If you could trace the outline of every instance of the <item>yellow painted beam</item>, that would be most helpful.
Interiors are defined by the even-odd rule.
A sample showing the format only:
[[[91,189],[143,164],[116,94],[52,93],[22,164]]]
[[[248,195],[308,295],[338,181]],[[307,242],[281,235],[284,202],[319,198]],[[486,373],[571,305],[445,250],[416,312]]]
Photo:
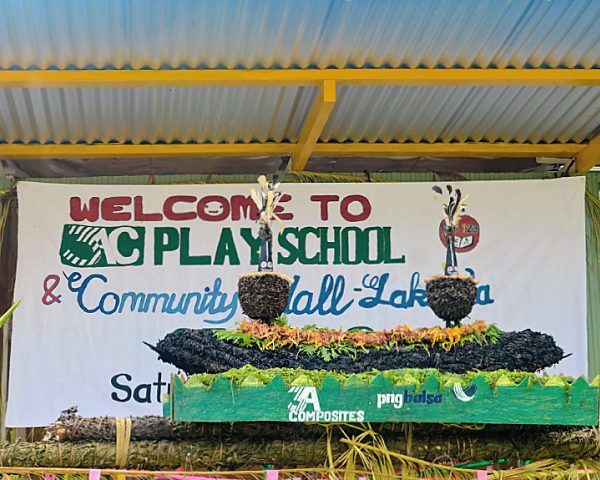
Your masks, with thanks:
[[[469,85],[492,86],[558,86],[600,86],[600,69],[280,69],[276,70],[10,70],[0,71],[0,88],[54,88],[153,87],[227,86],[231,87],[250,86],[319,86],[326,80],[332,80],[343,86],[394,85],[458,86]]]
[[[143,144],[139,145],[121,144],[70,144],[44,145],[0,144],[0,158],[17,160],[22,159],[49,159],[58,158],[62,159],[89,158],[180,158],[234,156],[238,157],[251,156],[291,156],[295,144],[275,143],[253,143],[251,144]]]
[[[299,144],[285,143],[252,143],[246,144],[146,144],[139,145],[121,144],[66,144],[54,145],[0,144],[0,158],[17,160],[22,159],[36,159],[111,158],[183,158],[228,156],[243,157],[278,156],[292,156]],[[369,143],[317,143],[312,150],[312,156],[326,156],[341,157],[364,156],[399,157],[408,156],[459,157],[559,157],[570,158],[585,150],[588,144],[524,144],[502,143],[399,143],[395,144]]]
[[[312,156],[344,157],[357,156],[400,157],[421,156],[444,157],[560,157],[570,158],[574,156],[585,148],[586,144],[525,144],[503,143],[474,143],[386,143],[337,143],[317,144],[313,150]]]
[[[586,173],[592,169],[595,165],[600,164],[600,135],[596,135],[589,143],[584,150],[578,153],[575,158],[575,163],[576,171],[580,173]]]
[[[291,158],[292,163],[291,169],[295,171],[300,171],[304,170],[313,149],[327,121],[336,101],[336,85],[335,81],[329,80],[325,80],[320,87],[307,119],[302,128],[298,141]]]

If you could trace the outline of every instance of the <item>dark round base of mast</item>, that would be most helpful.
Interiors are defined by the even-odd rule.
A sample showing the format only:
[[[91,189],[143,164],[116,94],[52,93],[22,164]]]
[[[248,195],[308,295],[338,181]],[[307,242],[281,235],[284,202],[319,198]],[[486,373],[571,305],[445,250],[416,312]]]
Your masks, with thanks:
[[[259,320],[270,324],[284,313],[289,298],[291,279],[288,277],[279,273],[271,272],[259,272],[242,275],[238,281],[238,294],[239,300],[243,313],[250,318],[254,320]]]
[[[449,327],[459,325],[461,320],[468,316],[471,312],[476,299],[477,291],[477,281],[469,275],[452,276],[442,275],[437,275],[426,280],[426,295],[430,306],[434,313],[440,318],[446,321],[446,326]]]

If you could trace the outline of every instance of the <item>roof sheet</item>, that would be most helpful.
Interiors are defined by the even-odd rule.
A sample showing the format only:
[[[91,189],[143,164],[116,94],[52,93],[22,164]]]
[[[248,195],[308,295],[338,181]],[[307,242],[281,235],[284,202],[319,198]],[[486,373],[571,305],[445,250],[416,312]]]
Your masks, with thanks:
[[[583,142],[593,133],[596,126],[600,124],[600,87],[346,87],[339,89],[339,101],[326,126],[321,137],[323,141],[412,142],[487,142],[550,143]]]
[[[514,67],[597,68],[600,64],[600,2],[596,0],[162,0],[0,0],[0,68],[134,68],[348,68],[379,67],[438,68],[462,67],[501,68]]]
[[[107,142],[134,143],[148,142],[219,143],[223,142],[284,141],[297,138],[303,113],[308,109],[315,89],[298,88],[235,88],[216,87],[212,88],[113,88],[87,89],[0,89],[0,142],[81,143]]]
[[[185,143],[296,142],[316,91],[307,87],[265,88],[136,88],[102,89],[0,89],[0,142],[81,143],[109,142],[130,143],[180,142]],[[337,102],[321,136],[321,141],[340,142],[444,142],[489,141],[548,143],[584,142],[600,122],[600,87],[410,87],[339,87]]]

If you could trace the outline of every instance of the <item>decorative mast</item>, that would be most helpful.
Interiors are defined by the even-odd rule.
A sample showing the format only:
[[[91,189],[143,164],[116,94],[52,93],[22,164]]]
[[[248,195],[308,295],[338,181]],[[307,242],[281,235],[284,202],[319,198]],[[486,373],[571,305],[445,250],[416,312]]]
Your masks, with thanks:
[[[476,300],[477,290],[477,281],[469,275],[459,275],[455,240],[469,195],[463,195],[460,189],[455,189],[450,185],[446,185],[447,196],[448,200],[444,201],[445,191],[437,185],[432,187],[436,200],[442,204],[444,212],[444,217],[441,228],[446,238],[446,258],[443,275],[435,275],[425,280],[427,299],[430,307],[437,316],[446,322],[446,328],[460,326],[461,320],[468,316],[471,312]]]
[[[273,272],[273,240],[271,224],[274,218],[278,223],[282,232],[284,228],[283,223],[274,211],[281,194],[278,190],[280,183],[272,183],[267,181],[265,175],[258,176],[259,190],[251,188],[251,195],[253,200],[259,209],[259,216],[258,220],[259,226],[259,236],[261,239],[258,270],[260,272]]]
[[[444,195],[442,188],[436,185],[432,189],[437,194],[436,198],[443,206],[445,215],[444,218],[443,230],[447,240],[445,269],[444,274],[449,276],[458,275],[458,266],[455,245],[456,232],[459,226],[460,220],[465,210],[466,205],[465,201],[468,199],[469,195],[462,195],[460,189],[455,189],[450,185],[446,185],[449,199],[445,204],[442,199]]]

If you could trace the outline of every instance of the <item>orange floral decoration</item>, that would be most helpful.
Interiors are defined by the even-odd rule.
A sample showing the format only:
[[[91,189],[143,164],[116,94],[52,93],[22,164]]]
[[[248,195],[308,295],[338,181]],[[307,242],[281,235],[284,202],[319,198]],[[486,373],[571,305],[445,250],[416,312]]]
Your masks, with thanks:
[[[347,332],[325,328],[313,329],[303,329],[296,327],[269,325],[260,322],[243,320],[238,331],[264,341],[273,346],[297,346],[301,344],[308,344],[317,347],[326,347],[338,344],[349,343],[359,348],[365,347],[381,347],[386,345],[439,344],[446,348],[456,344],[463,338],[470,335],[484,335],[488,329],[486,322],[482,320],[473,323],[450,328],[433,327],[415,328],[405,325],[399,325],[390,330],[382,330],[374,332]]]

